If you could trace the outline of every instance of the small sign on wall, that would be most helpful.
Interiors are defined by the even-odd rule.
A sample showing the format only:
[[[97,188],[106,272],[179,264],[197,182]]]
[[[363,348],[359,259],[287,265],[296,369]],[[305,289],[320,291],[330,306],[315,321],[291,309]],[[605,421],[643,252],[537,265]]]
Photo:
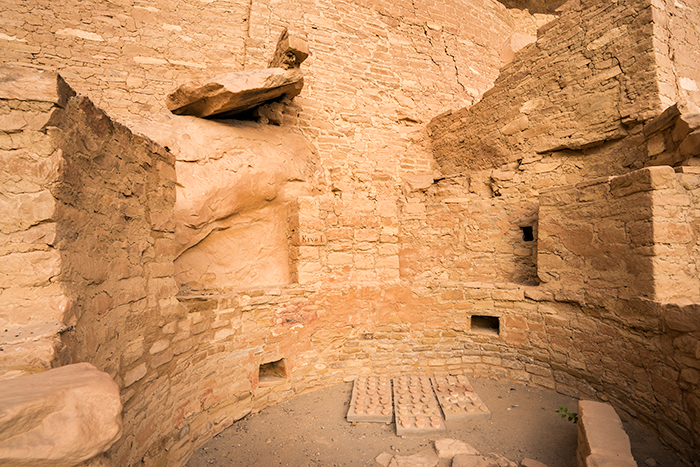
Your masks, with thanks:
[[[298,233],[294,235],[293,239],[293,243],[300,246],[317,246],[324,245],[328,242],[325,233],[319,232],[321,233]]]

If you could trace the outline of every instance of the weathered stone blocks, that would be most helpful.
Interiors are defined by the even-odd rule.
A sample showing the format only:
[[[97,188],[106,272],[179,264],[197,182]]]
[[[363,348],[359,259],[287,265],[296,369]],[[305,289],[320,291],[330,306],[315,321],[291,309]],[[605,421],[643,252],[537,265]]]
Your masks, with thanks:
[[[577,459],[579,467],[636,467],[637,463],[632,456],[629,438],[622,427],[620,419],[611,405],[599,402],[581,400],[578,406],[578,440]]]

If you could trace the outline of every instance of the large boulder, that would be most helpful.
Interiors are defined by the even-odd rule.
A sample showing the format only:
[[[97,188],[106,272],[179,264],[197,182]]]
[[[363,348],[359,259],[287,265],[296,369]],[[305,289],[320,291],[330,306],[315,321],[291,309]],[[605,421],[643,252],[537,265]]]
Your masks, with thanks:
[[[291,68],[287,70],[280,68],[269,68],[260,70],[247,70],[219,75],[206,82],[191,82],[181,86],[167,97],[166,106],[173,114],[201,117],[217,116],[224,117],[235,115],[281,97],[293,98],[301,92],[303,85],[303,74],[298,68]]]
[[[6,381],[0,381],[0,466],[24,467],[37,466],[72,467],[105,451],[120,438],[122,427],[122,409],[118,386],[109,375],[86,363],[79,363]]]
[[[288,227],[289,206],[300,196],[313,196],[324,184],[324,176],[315,147],[299,130],[247,121],[227,120],[209,120],[187,116],[160,114],[147,119],[134,118],[127,123],[133,131],[146,135],[175,154],[178,185],[174,212],[176,245],[176,278],[179,283],[197,287],[214,285],[218,287],[283,284],[290,283]]]

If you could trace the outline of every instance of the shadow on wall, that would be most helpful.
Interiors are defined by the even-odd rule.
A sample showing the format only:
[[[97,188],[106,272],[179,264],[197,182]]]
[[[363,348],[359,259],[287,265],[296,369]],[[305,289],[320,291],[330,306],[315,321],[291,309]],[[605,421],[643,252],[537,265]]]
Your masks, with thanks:
[[[555,14],[557,9],[568,0],[497,0],[507,8],[512,9],[528,10],[532,14],[538,13],[543,14]]]

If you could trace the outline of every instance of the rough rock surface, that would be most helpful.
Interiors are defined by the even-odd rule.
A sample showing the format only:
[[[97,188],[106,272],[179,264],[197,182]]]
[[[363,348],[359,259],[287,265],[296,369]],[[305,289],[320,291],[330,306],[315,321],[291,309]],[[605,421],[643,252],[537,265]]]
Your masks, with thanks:
[[[375,462],[379,465],[383,467],[387,467],[393,458],[395,456],[391,453],[387,452],[382,452],[375,458]]]
[[[517,53],[528,45],[536,41],[536,36],[520,33],[514,33],[503,45],[500,52],[500,57],[504,64],[507,64],[511,62]]]
[[[26,68],[9,66],[5,65],[0,68],[0,99],[16,99],[54,103],[61,107],[65,106],[66,100],[76,94],[57,73],[43,71],[31,70]]]
[[[475,455],[461,454],[457,454],[453,459],[452,463],[452,467],[499,467],[499,464],[494,460],[487,457]]]
[[[389,467],[435,467],[439,461],[437,457],[433,454],[424,454],[421,453],[407,456],[394,456],[394,457],[389,464]]]
[[[477,450],[470,445],[459,440],[446,438],[445,439],[435,440],[434,445],[439,458],[452,458],[456,455],[460,454],[475,455],[479,454]]]
[[[520,463],[520,467],[548,467],[545,464],[536,460],[525,458]]]
[[[262,70],[249,70],[219,75],[203,83],[199,82],[191,82],[181,86],[167,97],[166,105],[169,110],[178,115],[190,115],[200,117],[235,115],[277,98],[284,96],[291,99],[301,92],[303,85],[303,76],[300,70],[296,69],[269,68]]]
[[[80,363],[51,370],[0,383],[0,465],[17,467],[45,465],[56,467],[71,467],[107,450],[120,437],[122,427],[121,414],[122,408],[118,387],[111,377],[87,363]]]
[[[134,120],[129,124],[134,130],[145,134],[175,154],[178,185],[175,209],[175,233],[177,244],[176,274],[179,282],[199,286],[215,282],[220,286],[288,283],[290,279],[287,227],[288,204],[300,196],[311,195],[324,184],[316,150],[300,132],[285,128],[238,121],[212,121],[186,116],[174,116],[163,114],[160,119]]]
[[[280,67],[285,69],[298,68],[303,61],[308,57],[310,53],[308,43],[303,39],[291,33],[285,28],[281,34],[279,39],[272,59],[270,63],[270,68]]]

